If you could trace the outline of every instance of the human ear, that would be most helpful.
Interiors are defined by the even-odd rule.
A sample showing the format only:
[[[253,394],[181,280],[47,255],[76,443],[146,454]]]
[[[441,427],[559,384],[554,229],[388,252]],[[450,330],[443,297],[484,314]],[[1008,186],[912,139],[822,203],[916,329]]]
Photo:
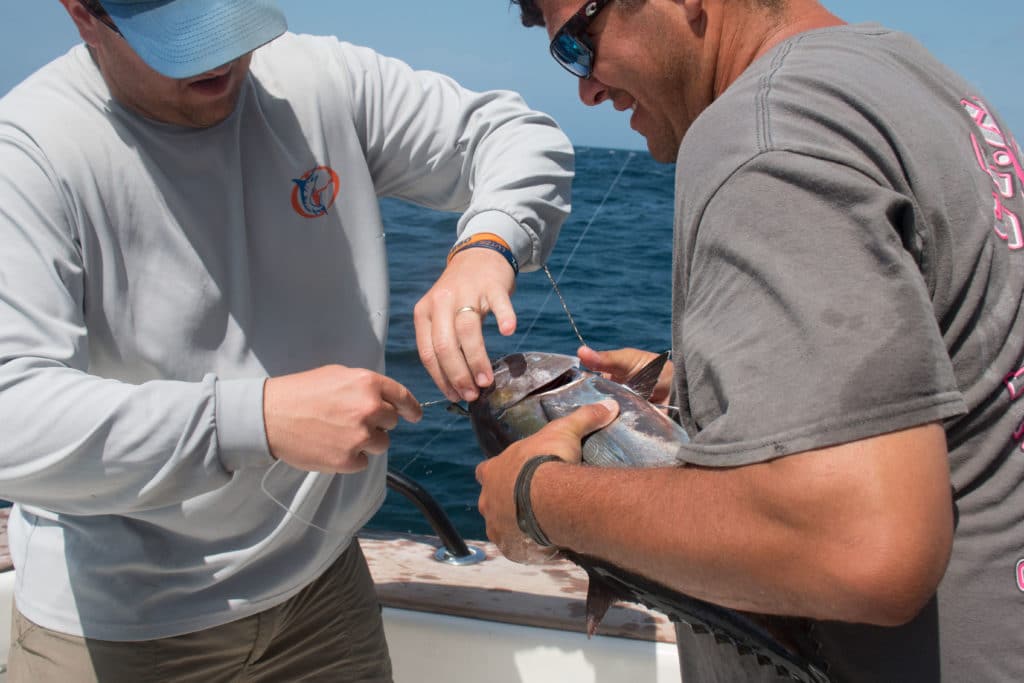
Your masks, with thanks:
[[[703,0],[678,0],[683,6],[687,21],[691,24],[695,24],[701,21],[704,13],[704,4]]]
[[[78,0],[59,0],[65,8],[75,25],[83,42],[94,48],[99,41],[100,22],[87,11]]]

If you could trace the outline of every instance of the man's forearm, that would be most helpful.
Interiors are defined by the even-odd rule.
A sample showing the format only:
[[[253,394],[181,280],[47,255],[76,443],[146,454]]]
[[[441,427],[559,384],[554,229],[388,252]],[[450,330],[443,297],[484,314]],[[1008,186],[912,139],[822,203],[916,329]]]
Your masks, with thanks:
[[[884,624],[900,623],[911,618],[935,590],[948,558],[953,531],[944,435],[939,426],[929,426],[841,446],[791,456],[760,464],[728,469],[616,470],[556,464],[540,468],[533,484],[534,507],[540,525],[555,544],[596,556],[698,598],[737,609],[767,613]]]

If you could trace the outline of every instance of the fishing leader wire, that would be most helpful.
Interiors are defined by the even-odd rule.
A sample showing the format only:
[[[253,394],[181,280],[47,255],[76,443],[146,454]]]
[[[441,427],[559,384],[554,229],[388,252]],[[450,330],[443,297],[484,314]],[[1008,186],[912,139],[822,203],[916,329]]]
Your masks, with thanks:
[[[554,291],[557,295],[560,301],[561,305],[567,316],[570,324],[575,334],[581,345],[586,345],[581,335],[572,315],[560,290],[555,280],[546,264],[542,267],[551,284]]]
[[[630,151],[623,164],[574,245],[560,271],[557,280],[552,276],[546,264],[542,267],[552,284],[552,290],[548,292],[526,332],[515,347],[515,351],[519,351],[536,325],[551,296],[553,290],[556,293],[576,335],[582,345],[587,345],[580,333],[556,282],[561,280],[592,225],[603,208],[624,172],[636,153]]]

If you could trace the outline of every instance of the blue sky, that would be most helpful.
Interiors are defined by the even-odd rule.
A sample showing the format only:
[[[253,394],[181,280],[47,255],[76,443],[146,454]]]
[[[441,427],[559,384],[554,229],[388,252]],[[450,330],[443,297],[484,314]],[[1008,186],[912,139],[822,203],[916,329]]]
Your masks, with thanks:
[[[546,35],[542,29],[522,29],[516,8],[510,8],[506,0],[444,0],[429,2],[402,0],[280,0],[293,31],[332,34],[405,60],[416,67],[446,72],[474,89],[507,88],[522,92],[530,105],[553,115],[577,145],[645,149],[644,140],[628,128],[628,113],[616,113],[608,104],[594,109],[583,106],[577,98],[575,82],[548,57]],[[1024,35],[1024,3],[1019,0],[973,0],[969,3],[916,0],[825,0],[825,6],[848,21],[877,21],[913,34],[945,62],[965,76],[992,105],[999,109],[1019,139],[1024,139],[1024,81],[1019,54]],[[0,93],[4,93],[32,71],[69,48],[79,39],[58,0],[31,0],[27,2],[4,2],[4,19],[0,28]]]

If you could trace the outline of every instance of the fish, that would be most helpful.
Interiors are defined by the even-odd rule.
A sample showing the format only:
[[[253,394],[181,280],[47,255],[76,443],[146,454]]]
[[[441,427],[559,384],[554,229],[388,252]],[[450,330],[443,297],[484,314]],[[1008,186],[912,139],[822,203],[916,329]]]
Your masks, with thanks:
[[[619,404],[619,415],[611,424],[587,436],[582,443],[582,463],[588,466],[630,468],[687,466],[679,454],[680,446],[690,440],[687,432],[649,399],[670,353],[661,353],[625,383],[619,383],[582,366],[578,358],[557,353],[531,352],[509,354],[492,363],[494,381],[469,403],[467,412],[479,447],[487,458],[496,456],[514,442],[534,434],[551,421],[572,413],[577,407],[610,398]],[[774,667],[777,674],[808,683],[826,683],[829,679],[821,665],[778,641],[762,622],[749,615],[698,599],[597,558],[559,547],[560,554],[585,570],[589,580],[586,607],[586,631],[592,637],[609,607],[617,601],[634,602],[665,614],[671,621],[688,623],[696,632],[710,633],[721,645],[734,647],[739,656],[751,656],[761,666]]]

